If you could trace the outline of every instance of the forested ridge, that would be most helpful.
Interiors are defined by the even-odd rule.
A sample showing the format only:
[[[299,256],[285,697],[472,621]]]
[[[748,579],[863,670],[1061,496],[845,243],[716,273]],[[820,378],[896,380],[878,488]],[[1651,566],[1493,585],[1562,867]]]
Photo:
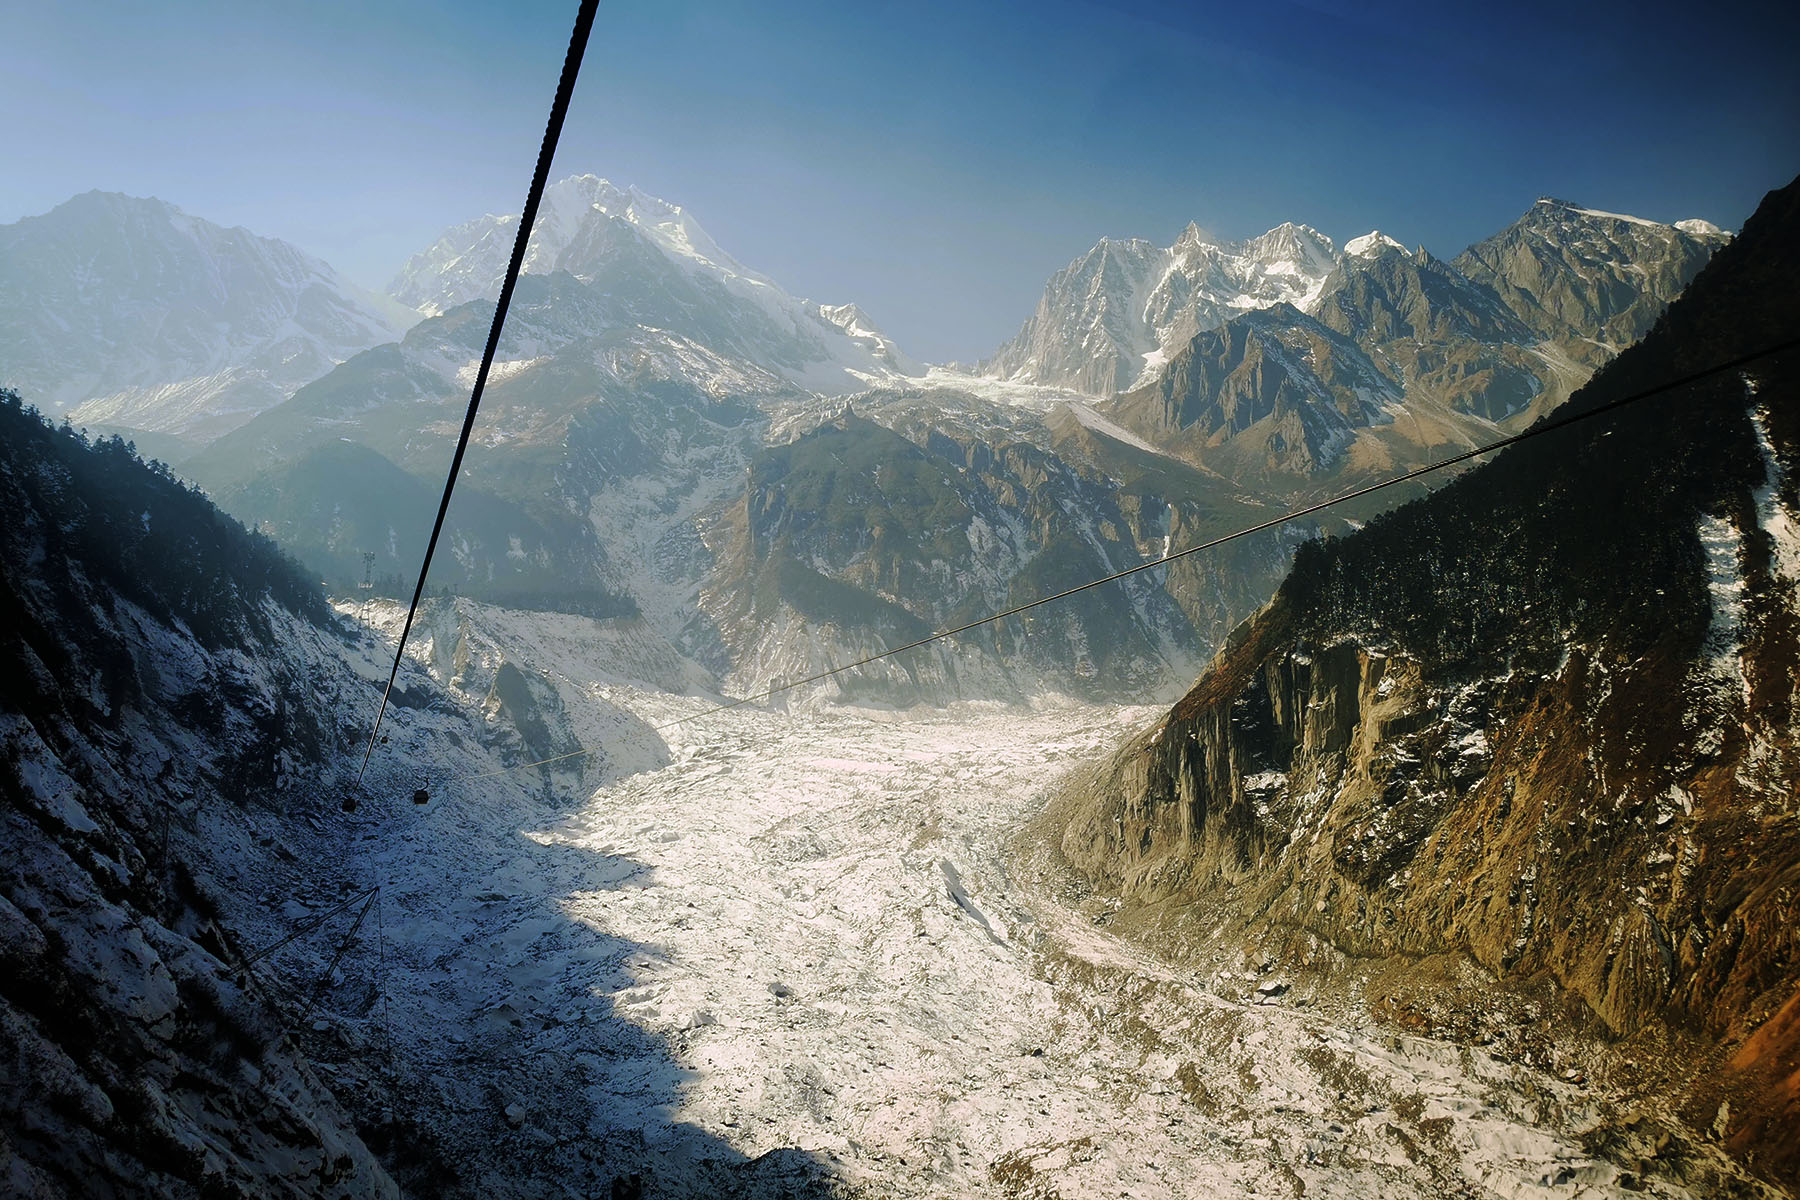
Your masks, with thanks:
[[[263,629],[257,606],[266,598],[321,626],[331,615],[318,584],[268,536],[247,529],[214,506],[204,493],[180,480],[161,462],[143,462],[130,442],[116,435],[92,441],[67,425],[54,426],[12,391],[0,389],[0,499],[9,515],[4,534],[9,563],[30,565],[29,577],[8,573],[6,607],[21,613],[20,588],[46,588],[73,601],[72,571],[84,572],[89,583],[128,599],[161,620],[178,620],[207,646],[218,646],[246,627]]]

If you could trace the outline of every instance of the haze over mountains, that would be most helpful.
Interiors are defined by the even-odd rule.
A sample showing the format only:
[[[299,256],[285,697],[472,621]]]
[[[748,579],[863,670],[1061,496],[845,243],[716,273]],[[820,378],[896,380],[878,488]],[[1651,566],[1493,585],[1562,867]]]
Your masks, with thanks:
[[[215,225],[158,201],[90,191],[45,214],[0,227],[0,354],[7,380],[48,412],[71,412],[83,423],[152,431],[198,442],[211,439],[285,398],[347,357],[397,336],[418,317],[402,305],[358,288],[326,264],[283,242]]]
[[[621,189],[594,175],[568,177],[547,189],[527,249],[523,270],[535,274],[570,273],[586,284],[597,284],[621,307],[607,317],[617,326],[674,327],[712,352],[744,360],[794,384],[833,394],[922,372],[852,306],[823,306],[793,299],[770,280],[732,259],[683,209],[634,189]],[[516,239],[517,215],[488,215],[447,231],[434,245],[410,259],[387,289],[392,296],[428,315],[438,315],[466,301],[497,296]]]
[[[856,305],[803,302],[729,255],[680,207],[587,174],[551,186],[533,233],[435,584],[493,602],[606,616],[632,614],[732,686],[761,687],[1131,565],[1270,515],[1287,502],[1415,465],[1519,427],[1561,401],[1598,364],[1642,332],[1728,236],[1702,221],[1669,226],[1548,201],[1450,263],[1375,233],[1338,246],[1302,224],[1226,245],[1190,225],[1172,247],[1106,239],[1054,277],[1020,335],[974,372],[915,364]],[[383,301],[359,296],[327,268],[280,244],[212,226],[157,202],[91,195],[6,230],[6,295],[34,297],[12,380],[67,405],[86,424],[186,439],[144,442],[345,590],[372,571],[383,590],[403,591],[422,549],[432,494],[481,352],[517,218],[487,215],[454,228],[405,264]],[[843,685],[895,700],[954,695],[1144,695],[1181,686],[1226,631],[1269,593],[1303,528],[1098,590],[1082,602],[864,672]],[[115,297],[172,280],[182,303],[157,320]],[[59,351],[56,332],[96,328],[79,353]],[[214,309],[242,289],[248,299],[224,320]],[[90,286],[38,284],[60,269]]]

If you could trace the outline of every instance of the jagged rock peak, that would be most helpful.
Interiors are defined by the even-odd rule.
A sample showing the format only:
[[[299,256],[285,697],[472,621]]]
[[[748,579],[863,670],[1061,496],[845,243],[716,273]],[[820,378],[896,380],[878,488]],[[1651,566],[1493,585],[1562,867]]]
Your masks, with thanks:
[[[1174,244],[1176,248],[1197,245],[1219,246],[1223,244],[1221,240],[1200,226],[1197,221],[1190,221],[1177,238]]]
[[[1243,249],[1253,257],[1262,260],[1279,258],[1303,260],[1310,263],[1335,262],[1338,253],[1330,238],[1307,225],[1286,222],[1242,244]]]
[[[1199,332],[1215,328],[1236,314],[1284,303],[1311,310],[1341,257],[1331,239],[1306,225],[1288,222],[1245,241],[1225,241],[1191,221],[1168,248],[1140,239],[1105,238],[1050,279],[1035,314],[1015,337],[981,367],[984,374],[1015,381],[1066,387],[1095,394],[1109,394],[1152,379],[1168,357]]]

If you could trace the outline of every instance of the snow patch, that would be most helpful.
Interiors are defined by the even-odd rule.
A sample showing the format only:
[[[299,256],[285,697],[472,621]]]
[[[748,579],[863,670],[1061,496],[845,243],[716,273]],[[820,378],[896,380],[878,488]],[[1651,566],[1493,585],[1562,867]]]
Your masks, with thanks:
[[[1764,465],[1765,483],[1753,493],[1760,525],[1772,542],[1772,570],[1778,579],[1791,584],[1800,583],[1800,521],[1780,496],[1786,485],[1785,475],[1768,434],[1766,413],[1752,409],[1750,414]]]
[[[1746,687],[1740,658],[1746,585],[1742,571],[1743,539],[1737,528],[1728,520],[1708,514],[1699,518],[1698,532],[1706,563],[1708,592],[1713,614],[1705,646],[1709,659],[1705,669],[1715,678]]]
[[[1080,403],[1070,403],[1067,408],[1077,421],[1090,430],[1152,454],[1165,455],[1164,451],[1122,426],[1101,415],[1088,405]]]
[[[1661,223],[1630,215],[1598,210],[1582,208],[1573,208],[1572,211],[1591,217],[1618,220],[1641,226],[1652,227],[1660,227]]]
[[[531,358],[492,362],[488,376],[488,385],[497,384],[521,374],[550,360],[548,356],[539,356]],[[457,368],[455,377],[457,382],[466,388],[473,388],[479,372],[480,360],[475,358]]]
[[[1407,249],[1402,243],[1377,230],[1347,241],[1344,246],[1345,255],[1356,257],[1375,257],[1389,249],[1405,254]]]
[[[1702,240],[1729,238],[1732,234],[1713,223],[1702,219],[1690,218],[1674,222],[1674,228]]]

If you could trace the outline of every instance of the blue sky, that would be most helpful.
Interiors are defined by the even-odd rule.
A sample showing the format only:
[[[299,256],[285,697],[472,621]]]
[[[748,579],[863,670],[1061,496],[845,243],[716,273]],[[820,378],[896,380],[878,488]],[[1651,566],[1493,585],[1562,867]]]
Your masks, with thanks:
[[[604,0],[556,172],[592,171],[684,204],[728,250],[796,293],[834,302],[855,300],[916,356],[970,359],[987,353],[1028,315],[1047,276],[1105,234],[1169,241],[1191,219],[1223,237],[1248,237],[1284,220],[1307,222],[1340,241],[1375,227],[1446,256],[1505,224],[1542,194],[1667,221],[1697,215],[1733,227],[1800,167],[1800,22],[1787,5],[1525,4],[1503,6],[1291,0],[1233,4],[1079,3],[696,3]],[[519,209],[573,13],[573,3],[91,3],[3,3],[10,79],[0,98],[8,167],[0,176],[0,221],[11,221],[94,187],[168,199],[203,217],[291,240],[375,287],[446,226],[484,212]]]

